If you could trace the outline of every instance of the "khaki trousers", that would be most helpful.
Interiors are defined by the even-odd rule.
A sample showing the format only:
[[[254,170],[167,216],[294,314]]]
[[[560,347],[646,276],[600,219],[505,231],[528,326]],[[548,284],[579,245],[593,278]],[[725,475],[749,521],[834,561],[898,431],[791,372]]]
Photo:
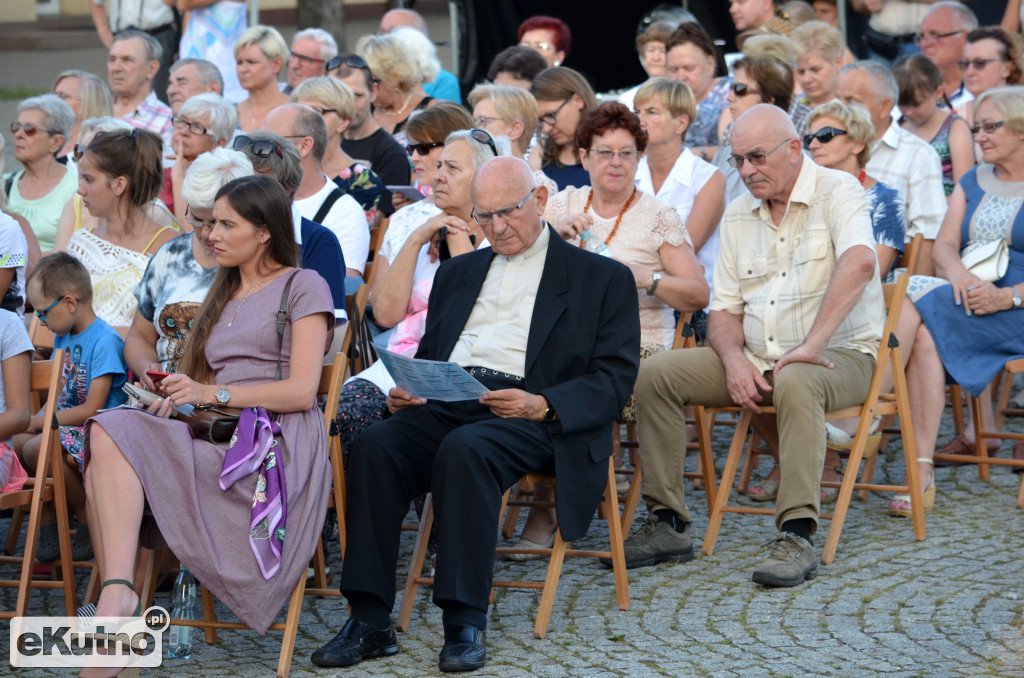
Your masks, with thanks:
[[[874,357],[851,349],[827,349],[825,355],[834,365],[833,369],[806,363],[792,363],[783,368],[774,382],[770,371],[764,374],[774,390],[763,395],[763,403],[777,408],[781,478],[776,507],[776,527],[788,520],[810,518],[817,524],[820,496],[820,482],[825,456],[825,412],[861,404],[866,397],[875,366]],[[734,405],[726,388],[726,373],[718,354],[709,347],[659,352],[642,363],[635,389],[639,441],[643,456],[642,492],[649,512],[667,508],[689,522],[690,516],[684,498],[684,473],[686,446],[684,407],[691,405],[718,407]]]

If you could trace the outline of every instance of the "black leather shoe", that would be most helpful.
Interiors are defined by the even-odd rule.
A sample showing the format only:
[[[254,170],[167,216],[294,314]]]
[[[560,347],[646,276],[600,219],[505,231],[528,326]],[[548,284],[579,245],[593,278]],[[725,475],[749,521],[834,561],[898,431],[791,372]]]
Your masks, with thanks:
[[[362,622],[349,618],[340,632],[329,642],[311,655],[311,660],[315,665],[327,667],[341,667],[354,665],[365,659],[377,658],[396,654],[399,650],[397,643],[394,625],[390,623],[385,630],[376,630]]]
[[[439,667],[441,671],[447,672],[470,671],[482,668],[486,661],[485,632],[471,625],[450,626],[445,629],[445,640],[439,656]]]

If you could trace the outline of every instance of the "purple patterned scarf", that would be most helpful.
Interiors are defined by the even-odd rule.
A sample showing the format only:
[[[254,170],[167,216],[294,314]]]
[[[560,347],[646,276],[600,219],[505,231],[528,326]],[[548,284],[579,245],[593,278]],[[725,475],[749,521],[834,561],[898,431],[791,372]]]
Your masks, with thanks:
[[[265,579],[271,579],[280,568],[287,515],[285,477],[280,464],[280,449],[276,437],[281,434],[281,428],[262,407],[244,409],[240,416],[238,425],[225,455],[219,483],[221,489],[226,490],[236,482],[256,470],[260,470],[253,500],[249,532],[249,542]]]

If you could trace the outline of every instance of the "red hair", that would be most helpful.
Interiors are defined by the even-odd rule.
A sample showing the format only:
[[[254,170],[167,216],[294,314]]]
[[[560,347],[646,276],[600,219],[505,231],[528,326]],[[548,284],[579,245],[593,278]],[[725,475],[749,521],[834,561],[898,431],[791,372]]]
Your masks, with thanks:
[[[564,52],[567,56],[570,50],[571,42],[571,33],[567,25],[558,18],[544,15],[535,15],[522,22],[518,29],[517,40],[521,41],[523,36],[527,31],[536,30],[547,30],[552,33],[555,47],[557,51]]]
[[[648,138],[647,134],[643,129],[636,114],[619,102],[608,102],[586,112],[576,132],[576,139],[578,147],[582,149],[590,149],[594,137],[603,135],[617,129],[624,129],[632,135],[635,141],[638,153],[643,153],[646,147]]]

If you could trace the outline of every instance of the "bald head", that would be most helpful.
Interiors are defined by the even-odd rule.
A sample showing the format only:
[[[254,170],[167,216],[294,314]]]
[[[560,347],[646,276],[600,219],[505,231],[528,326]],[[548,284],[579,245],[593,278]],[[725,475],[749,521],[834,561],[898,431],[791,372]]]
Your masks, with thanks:
[[[309,156],[318,163],[322,161],[327,145],[328,138],[326,124],[317,112],[305,105],[294,103],[288,103],[273,109],[265,119],[261,128],[279,135],[291,139],[304,159]]]
[[[531,246],[544,230],[545,224],[541,218],[548,196],[546,187],[535,185],[532,169],[524,160],[509,156],[501,156],[489,160],[475,172],[471,186],[471,195],[477,220],[495,252],[508,257],[520,254]]]
[[[771,104],[758,104],[749,109],[736,120],[731,139],[732,155],[730,163],[740,163],[737,168],[739,175],[753,196],[762,200],[787,202],[803,163],[802,148],[795,128],[787,112]]]
[[[748,131],[754,130],[764,133],[769,133],[780,140],[786,138],[797,138],[797,132],[788,113],[775,105],[762,103],[755,105],[742,114],[736,121],[733,130],[733,136],[742,135]]]
[[[394,9],[385,13],[381,20],[380,29],[380,33],[387,33],[398,27],[409,26],[419,31],[425,35],[428,35],[428,30],[426,22],[420,14],[412,10],[404,9]]]

